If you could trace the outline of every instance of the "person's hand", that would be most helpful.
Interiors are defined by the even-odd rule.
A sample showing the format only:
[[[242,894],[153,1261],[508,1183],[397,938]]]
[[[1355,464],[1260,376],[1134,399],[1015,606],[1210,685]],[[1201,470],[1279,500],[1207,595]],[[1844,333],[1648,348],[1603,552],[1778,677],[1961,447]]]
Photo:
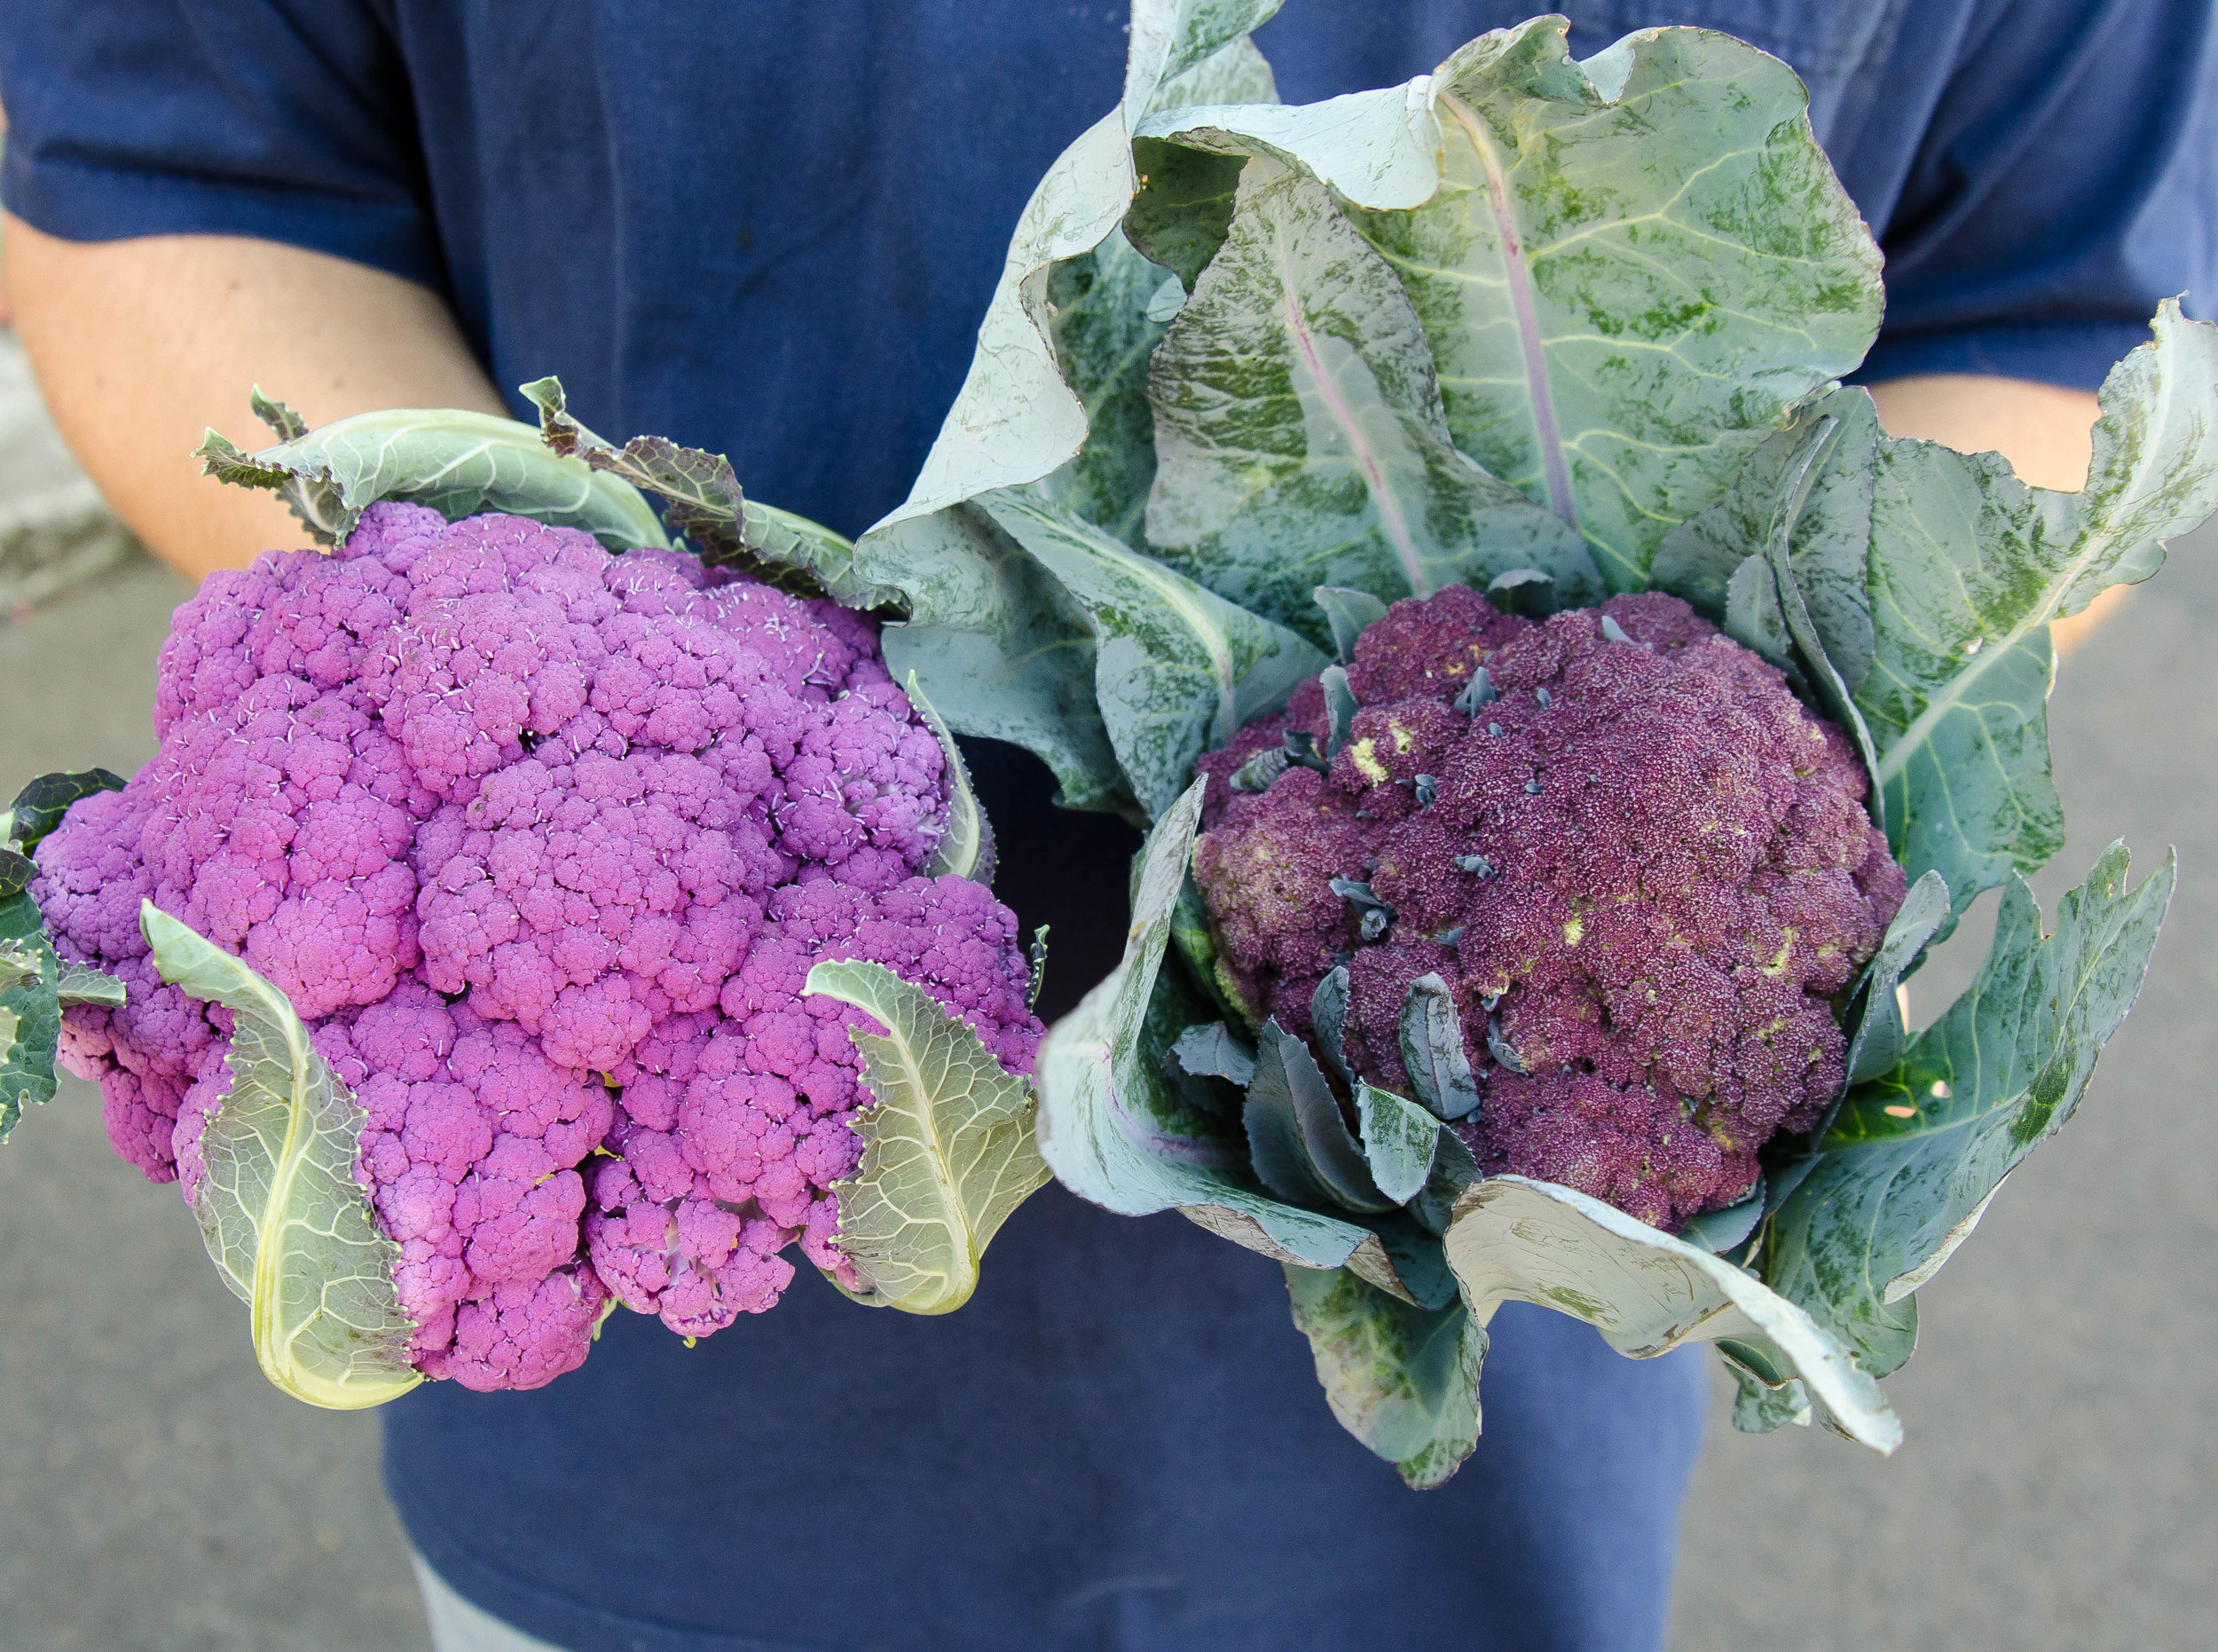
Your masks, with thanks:
[[[507,413],[440,296],[401,279],[329,256],[242,237],[167,236],[93,243],[59,240],[10,216],[0,233],[5,282],[17,307],[17,330],[63,436],[119,515],[162,560],[195,579],[219,567],[245,567],[263,549],[303,544],[303,531],[275,495],[214,484],[190,454],[211,426],[251,448],[263,444],[247,402],[253,386],[290,405],[314,426],[363,411],[401,406],[451,406]]]

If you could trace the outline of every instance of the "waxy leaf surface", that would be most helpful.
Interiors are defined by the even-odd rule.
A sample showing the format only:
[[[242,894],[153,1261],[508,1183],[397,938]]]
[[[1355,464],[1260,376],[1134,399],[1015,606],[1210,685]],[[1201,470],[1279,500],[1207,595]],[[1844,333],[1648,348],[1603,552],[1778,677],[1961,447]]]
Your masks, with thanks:
[[[280,492],[319,543],[344,540],[367,505],[393,499],[427,506],[452,521],[486,512],[501,512],[590,531],[610,550],[666,546],[667,538],[647,500],[630,483],[548,450],[535,427],[487,413],[453,409],[404,409],[362,413],[333,422],[248,455],[211,430],[197,452],[207,474],[226,482]]]
[[[1664,534],[1722,495],[1749,455],[1800,398],[1856,366],[1875,338],[1882,310],[1878,251],[1810,131],[1804,87],[1784,63],[1724,34],[1677,27],[1638,31],[1583,65],[1571,60],[1562,18],[1542,18],[1476,39],[1436,70],[1428,90],[1442,143],[1439,191],[1412,212],[1352,215],[1398,274],[1433,344],[1452,440],[1488,471],[1523,488],[1581,531],[1613,588],[1640,589]]]
[[[1170,805],[1191,782],[1193,762],[1204,751],[1226,743],[1247,722],[1283,703],[1296,685],[1326,664],[1323,654],[1293,632],[1234,605],[1089,523],[1020,491],[987,496],[979,507],[1058,580],[1084,613],[1094,637],[1096,699],[1110,743],[1136,797],[1151,818]]]
[[[398,1303],[392,1278],[401,1247],[380,1231],[352,1169],[366,1114],[312,1047],[307,1028],[281,992],[248,966],[146,901],[140,922],[161,977],[193,998],[225,1006],[235,1025],[225,1061],[232,1081],[207,1121],[201,1145],[205,1172],[192,1205],[209,1254],[231,1290],[249,1303],[254,1349],[263,1374],[281,1390],[320,1407],[351,1410],[382,1404],[423,1381],[410,1363],[409,1347],[415,1327]]]
[[[838,1245],[863,1285],[855,1300],[921,1314],[949,1313],[967,1302],[977,1286],[982,1254],[1008,1215],[1050,1178],[1034,1145],[1035,1103],[1026,1080],[1003,1068],[969,1026],[927,992],[880,964],[865,961],[833,961],[814,964],[805,983],[804,995],[822,994],[859,1008],[887,1030],[881,1034],[850,1028],[874,1103],[858,1113],[853,1127],[864,1147],[855,1176],[835,1186],[841,1215]]]
[[[2054,668],[2049,622],[2080,611],[2106,586],[2145,580],[2162,564],[2162,541],[2195,527],[2218,508],[2218,327],[2190,321],[2167,300],[2153,321],[2154,339],[2119,362],[2104,383],[2088,487],[2077,495],[2025,487],[1996,454],[1962,455],[1937,444],[1907,440],[1882,442],[1875,468],[1870,584],[1876,645],[1872,670],[1855,697],[1876,745],[1886,822],[1896,855],[1913,878],[1931,869],[1942,873],[1959,916],[1979,892],[2045,864],[2064,843],[2063,814],[2051,776],[2044,706]]]
[[[1561,1310],[1593,1326],[1620,1354],[1648,1357],[1695,1341],[1734,1340],[1757,1348],[1785,1375],[1798,1376],[1847,1436],[1886,1453],[1900,1443],[1901,1428],[1871,1376],[1860,1369],[1843,1343],[1800,1308],[1724,1259],[1567,1187],[1510,1175],[1482,1180],[1461,1195],[1443,1241],[1472,1313],[1483,1324],[1503,1300],[1521,1300]]]
[[[1551,574],[1565,602],[1601,594],[1587,550],[1564,524],[1459,452],[1448,434],[1428,340],[1394,272],[1352,227],[1321,184],[1262,158],[1248,163],[1228,239],[1155,352],[1150,372],[1158,468],[1146,515],[1146,535],[1166,562],[1234,602],[1328,644],[1332,634],[1310,594],[1320,585],[1350,587],[1388,600],[1530,566]]]
[[[1349,1432],[1395,1467],[1413,1489],[1431,1489],[1445,1482],[1474,1448],[1480,1430],[1479,1378],[1488,1343],[1486,1332],[1459,1301],[1429,1311],[1400,1301],[1345,1269],[1324,1270],[1289,1267],[1285,1270],[1296,1326],[1310,1338],[1319,1379],[1336,1418]]]
[[[2101,1049],[2135,1000],[2175,878],[2172,861],[2129,889],[2125,848],[2115,844],[2098,860],[2087,882],[2062,898],[2054,934],[2042,937],[2039,908],[2023,878],[2006,885],[1991,952],[1978,978],[1942,1018],[1915,1037],[1892,1072],[1852,1090],[1808,1166],[1774,1215],[1761,1260],[1766,1280],[1857,1348],[1865,1367],[1883,1376],[1907,1358],[1913,1328],[1908,1297],[1969,1232],[2004,1176],[2068,1120],[2083,1094]]]

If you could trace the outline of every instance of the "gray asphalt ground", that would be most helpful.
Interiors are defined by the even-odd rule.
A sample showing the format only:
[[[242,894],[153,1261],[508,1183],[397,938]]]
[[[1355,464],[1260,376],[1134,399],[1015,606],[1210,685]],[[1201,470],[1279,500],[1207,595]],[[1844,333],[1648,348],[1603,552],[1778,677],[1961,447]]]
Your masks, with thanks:
[[[1909,1439],[1891,1461],[1818,1432],[1735,1436],[1720,1383],[1711,1443],[1688,1508],[1672,1646],[1685,1652],[1765,1648],[2035,1652],[2209,1646],[2218,1601],[2218,1490],[2210,1483],[2218,1414],[2218,1281],[2212,1273],[2218,967],[2204,940],[2218,925],[2218,533],[2176,546],[2173,565],[2063,665],[2054,723],[2057,767],[2073,827],[2070,847],[2035,884],[2046,908],[2112,838],[2125,837],[2143,871],[2176,842],[2184,877],[2148,989],[2070,1130],[2018,1172],[1973,1239],[1922,1294],[1924,1335],[1916,1360],[1888,1385]],[[425,1643],[400,1536],[376,1483],[374,1418],[316,1412],[269,1389],[250,1357],[244,1309],[220,1287],[174,1189],[148,1187],[106,1147],[96,1090],[68,1080],[55,1104],[25,1120],[0,1161],[0,1648],[106,1652],[420,1652]],[[141,562],[0,628],[0,788],[46,769],[97,762],[128,773],[147,756],[153,654],[184,586]],[[1974,921],[1917,982],[1915,1019],[1931,1019],[1974,969],[1987,924]]]

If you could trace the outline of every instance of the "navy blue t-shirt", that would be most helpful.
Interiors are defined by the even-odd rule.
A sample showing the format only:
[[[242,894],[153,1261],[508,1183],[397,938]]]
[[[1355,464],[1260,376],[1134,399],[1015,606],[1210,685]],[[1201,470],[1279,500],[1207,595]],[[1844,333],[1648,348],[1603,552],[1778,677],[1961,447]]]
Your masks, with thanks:
[[[1574,1321],[1513,1305],[1496,1318],[1479,1451],[1444,1491],[1413,1494],[1332,1421],[1274,1266],[1173,1217],[1112,1218],[1050,1187],[1016,1214],[963,1311],[939,1320],[857,1310],[806,1270],[777,1309],[688,1349],[655,1324],[618,1314],[583,1369],[531,1396],[423,1388],[387,1411],[387,1479],[412,1539],[463,1594],[546,1639],[591,1648],[1082,1648],[1260,1652],[1404,1646],[1632,1652],[1660,1644],[1678,1507],[1699,1441],[1705,1375],[1697,1355],[1624,1362]],[[751,493],[855,533],[901,499],[954,393],[1019,208],[1054,153],[1115,101],[1121,74],[1123,0],[12,0],[0,41],[0,91],[13,125],[0,185],[9,209],[50,233],[84,240],[172,232],[256,235],[362,261],[442,290],[499,385],[559,373],[583,419],[611,436],[649,430],[728,452]],[[2212,22],[2207,0],[1588,0],[1568,5],[1582,54],[1646,23],[1698,20],[1781,55],[1811,83],[1817,131],[1888,252],[1889,311],[1869,374],[1982,371],[2091,388],[2171,293],[2200,314],[2213,269]],[[1067,1006],[1121,944],[1127,828],[1050,811],[1045,771],[1020,752],[980,747],[981,781],[1003,842],[1003,898],[1058,937],[1045,1011]],[[1258,35],[1290,100],[1401,81],[1524,8],[1496,0],[1294,0]]]

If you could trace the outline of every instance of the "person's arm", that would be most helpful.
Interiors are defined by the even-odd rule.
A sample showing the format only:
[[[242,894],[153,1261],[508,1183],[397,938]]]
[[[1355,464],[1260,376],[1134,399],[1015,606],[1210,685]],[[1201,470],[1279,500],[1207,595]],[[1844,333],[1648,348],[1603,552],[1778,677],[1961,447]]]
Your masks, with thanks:
[[[189,455],[211,425],[251,449],[264,433],[247,408],[251,386],[291,405],[313,426],[356,413],[397,406],[451,406],[507,413],[442,299],[426,288],[356,263],[270,241],[224,236],[171,236],[78,243],[45,235],[10,216],[0,241],[16,327],[63,437],[120,515],[159,556],[196,580],[216,568],[245,566],[263,549],[303,543],[302,530],[275,496],[215,484]]]

